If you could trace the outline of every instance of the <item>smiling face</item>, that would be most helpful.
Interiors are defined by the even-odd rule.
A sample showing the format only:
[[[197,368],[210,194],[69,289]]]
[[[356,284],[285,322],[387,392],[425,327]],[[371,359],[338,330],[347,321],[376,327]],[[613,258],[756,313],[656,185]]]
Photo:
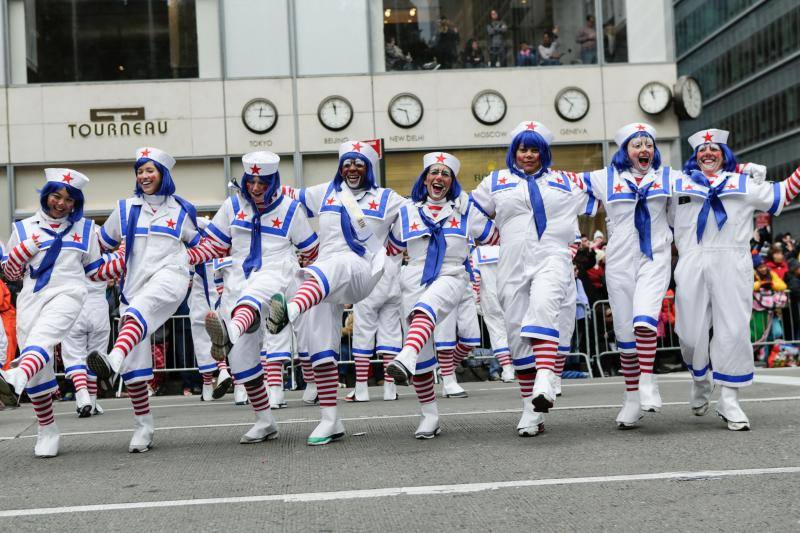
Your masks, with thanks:
[[[627,153],[629,159],[634,169],[639,172],[644,173],[648,172],[651,168],[655,152],[655,144],[652,138],[646,137],[637,137],[630,140],[628,144]]]
[[[47,200],[48,215],[53,218],[60,219],[68,216],[74,210],[75,201],[69,194],[65,188],[62,188],[48,195]]]
[[[722,167],[724,163],[724,155],[719,145],[715,143],[707,143],[699,147],[697,151],[696,160],[701,171],[705,174],[713,174],[719,171]]]
[[[452,185],[453,175],[451,169],[442,163],[437,163],[430,166],[426,175],[424,182],[428,192],[428,197],[435,201],[440,201],[446,197]]]
[[[535,146],[527,147],[527,148],[521,145],[516,149],[516,163],[519,168],[522,169],[525,174],[533,174],[541,168],[541,159],[539,150]]]
[[[136,172],[136,176],[137,182],[144,193],[144,194],[153,195],[161,188],[162,177],[160,172],[152,161],[148,161],[138,168]]]
[[[352,189],[358,189],[363,187],[364,177],[366,176],[367,170],[366,163],[359,159],[354,158],[342,160],[340,172],[348,186]]]
[[[255,202],[264,202],[264,195],[268,188],[268,183],[258,177],[254,176],[246,182],[246,189]]]

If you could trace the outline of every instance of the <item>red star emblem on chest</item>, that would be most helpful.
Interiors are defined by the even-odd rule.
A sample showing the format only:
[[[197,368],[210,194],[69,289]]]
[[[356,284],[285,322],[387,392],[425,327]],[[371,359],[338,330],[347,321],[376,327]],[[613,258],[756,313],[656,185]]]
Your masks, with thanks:
[[[437,156],[436,157],[436,162],[439,163],[444,163],[444,162],[446,159],[446,157],[441,153]]]
[[[652,189],[660,189],[661,187],[662,186],[658,183],[656,182],[652,184]]]
[[[498,183],[501,184],[506,184],[507,180],[508,179],[504,177],[499,179],[498,178]]]
[[[413,231],[417,231],[419,228],[419,226],[417,222],[414,222],[410,227],[411,230]]]
[[[454,218],[452,219],[451,219],[449,223],[451,228],[458,228],[459,226],[459,221]]]
[[[708,142],[712,142],[713,140],[713,136],[709,133],[711,132],[706,132],[706,133],[703,137],[704,141]]]
[[[558,177],[554,180],[559,184],[563,184],[563,182],[562,178]]]
[[[336,200],[332,197],[329,197],[326,202],[327,205],[332,205],[335,201]]]
[[[73,233],[72,238],[74,242],[81,242],[81,238],[77,233]]]
[[[683,188],[686,190],[692,190],[695,188],[689,183]]]
[[[146,148],[147,149],[142,150],[142,151],[140,154],[140,158],[144,158],[149,157],[149,156],[151,152],[150,150]]]
[[[259,175],[259,173],[261,169],[255,164],[253,164],[250,168],[250,174],[253,175]]]
[[[359,142],[356,142],[352,144],[352,151],[359,152],[360,154],[360,151],[363,145]]]
[[[39,235],[37,234],[33,234],[31,237],[31,238],[33,241],[38,243]]]
[[[236,216],[237,219],[240,220],[244,220],[246,216],[244,212],[243,211],[239,211]]]
[[[736,189],[737,187],[736,185],[731,183],[726,186],[726,189]]]
[[[168,219],[166,223],[167,225],[170,229],[174,229],[176,225],[176,222],[174,221],[170,218],[171,219]]]
[[[377,210],[378,208],[378,204],[374,201],[370,201],[369,205],[369,209],[372,210]]]
[[[614,190],[617,194],[618,193],[622,192],[622,185],[618,183],[614,186]]]
[[[67,173],[67,174],[62,175],[62,182],[69,184],[71,184],[71,182],[74,178],[71,175],[71,173]]]
[[[280,228],[281,226],[282,221],[277,217],[274,219],[272,219],[272,227],[275,228]]]

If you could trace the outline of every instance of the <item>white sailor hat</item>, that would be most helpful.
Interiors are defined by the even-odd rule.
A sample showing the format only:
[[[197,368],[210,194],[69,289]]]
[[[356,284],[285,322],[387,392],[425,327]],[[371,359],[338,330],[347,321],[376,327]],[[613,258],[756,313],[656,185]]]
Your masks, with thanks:
[[[175,164],[175,159],[165,152],[153,147],[141,147],[136,150],[136,160],[144,158],[150,159],[159,163],[171,171]]]
[[[278,155],[268,151],[258,151],[245,154],[241,157],[245,173],[254,176],[268,176],[274,174],[278,171],[280,158]]]
[[[656,137],[656,131],[654,127],[645,123],[632,123],[621,127],[615,134],[614,139],[616,144],[621,147],[628,138],[632,135],[639,132],[644,132],[650,135],[655,141]]]
[[[444,152],[432,152],[424,155],[423,158],[423,165],[426,169],[432,165],[437,163],[441,163],[449,167],[457,177],[460,169],[460,162],[454,155]]]
[[[374,170],[377,172],[378,156],[377,152],[368,143],[361,141],[348,141],[341,144],[339,148],[339,159],[345,154],[351,152],[359,153],[365,156],[370,162]]]
[[[89,182],[89,178],[83,174],[74,170],[66,168],[45,168],[44,170],[46,179],[47,181],[67,184],[80,190]]]
[[[512,140],[519,134],[524,131],[533,131],[541,135],[548,145],[552,144],[554,137],[553,133],[544,125],[537,121],[523,121],[513,130],[509,134]]]
[[[729,131],[717,129],[709,129],[705,130],[702,130],[690,136],[688,140],[693,150],[698,148],[700,145],[708,143],[727,144],[729,133]]]

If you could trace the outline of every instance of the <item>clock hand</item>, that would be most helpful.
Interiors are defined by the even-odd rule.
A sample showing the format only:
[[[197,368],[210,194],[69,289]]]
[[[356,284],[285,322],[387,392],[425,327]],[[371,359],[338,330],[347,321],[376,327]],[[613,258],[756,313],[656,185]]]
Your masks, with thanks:
[[[334,112],[335,115],[338,114],[336,104],[332,102],[332,105]]]
[[[261,106],[257,109],[259,109],[259,118],[263,118],[264,117],[263,112],[263,106]]]
[[[410,121],[410,116],[409,118],[408,112],[407,110],[403,108],[404,109],[400,109],[405,113],[406,117],[406,120]]]

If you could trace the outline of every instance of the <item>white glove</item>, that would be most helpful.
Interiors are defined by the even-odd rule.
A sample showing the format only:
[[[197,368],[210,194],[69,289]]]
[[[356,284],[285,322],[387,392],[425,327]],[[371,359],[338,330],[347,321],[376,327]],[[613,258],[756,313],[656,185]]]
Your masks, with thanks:
[[[766,166],[753,163],[748,163],[746,166],[746,171],[750,176],[753,181],[758,184],[762,184],[766,180],[767,170]]]

